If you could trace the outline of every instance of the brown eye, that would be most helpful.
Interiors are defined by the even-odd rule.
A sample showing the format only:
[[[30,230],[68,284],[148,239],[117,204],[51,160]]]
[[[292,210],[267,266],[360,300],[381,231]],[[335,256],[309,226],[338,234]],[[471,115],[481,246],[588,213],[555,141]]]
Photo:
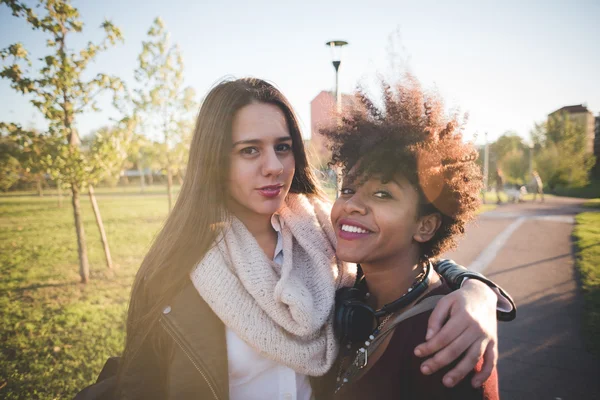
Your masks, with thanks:
[[[275,148],[276,151],[282,153],[289,152],[292,148],[291,144],[283,143],[278,145]]]
[[[374,195],[375,197],[383,199],[388,198],[392,198],[391,194],[389,192],[385,191],[378,191],[374,193]]]
[[[244,155],[253,155],[258,153],[258,150],[254,147],[247,147],[240,150],[240,153]]]

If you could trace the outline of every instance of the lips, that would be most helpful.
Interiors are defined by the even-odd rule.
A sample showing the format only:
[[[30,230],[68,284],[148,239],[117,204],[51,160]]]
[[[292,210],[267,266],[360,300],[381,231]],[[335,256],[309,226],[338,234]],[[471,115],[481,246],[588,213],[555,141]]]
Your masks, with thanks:
[[[354,221],[344,219],[339,222],[338,227],[338,234],[339,238],[346,240],[355,240],[364,238],[368,236],[374,232],[368,229],[364,226]]]
[[[257,189],[259,193],[263,196],[267,198],[274,198],[278,196],[281,192],[283,188],[283,184],[278,184],[276,185],[272,185],[264,186],[260,188]]]

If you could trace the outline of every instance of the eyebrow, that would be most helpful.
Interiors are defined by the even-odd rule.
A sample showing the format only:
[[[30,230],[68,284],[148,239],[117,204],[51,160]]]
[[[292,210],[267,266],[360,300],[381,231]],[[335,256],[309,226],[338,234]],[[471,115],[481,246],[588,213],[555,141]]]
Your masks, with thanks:
[[[243,140],[233,143],[232,147],[234,147],[241,144],[261,144],[263,140],[257,139],[249,139],[247,140]],[[286,136],[284,137],[280,137],[275,140],[278,143],[289,141],[293,141],[291,136]]]
[[[405,184],[408,182],[401,182],[401,180],[398,180],[396,175],[393,177],[386,183],[393,183],[397,185],[399,187],[403,189],[405,189],[407,185]],[[409,184],[411,183],[408,184],[411,186],[413,186]],[[405,180],[407,179],[405,178],[404,178]]]

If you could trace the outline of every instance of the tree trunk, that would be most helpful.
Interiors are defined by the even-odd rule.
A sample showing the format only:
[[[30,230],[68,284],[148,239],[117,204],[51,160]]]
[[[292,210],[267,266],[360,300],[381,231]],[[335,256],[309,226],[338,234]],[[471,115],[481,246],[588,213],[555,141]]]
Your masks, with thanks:
[[[129,185],[129,180],[127,175],[125,174],[123,174],[123,180],[126,185]]]
[[[148,181],[149,185],[153,185],[153,172],[154,171],[150,170],[150,174],[148,176]]]
[[[183,185],[183,179],[181,173],[178,173],[177,176],[178,182],[180,186]]]
[[[172,181],[173,179],[172,174],[171,167],[169,164],[167,167],[167,184],[168,204],[168,208],[169,212],[171,211],[172,207]]]
[[[72,201],[78,245],[78,249],[80,272],[81,282],[86,284],[89,280],[89,267],[85,234],[81,214],[80,207],[79,188],[74,184],[72,184]]]
[[[38,195],[39,197],[43,197],[42,179],[42,177],[41,175],[37,177],[37,183],[36,181]]]
[[[58,201],[58,207],[61,208],[62,208],[62,203],[63,199],[62,192],[62,183],[59,179],[57,182]]]
[[[99,208],[94,194],[94,190],[92,185],[89,185],[89,195],[95,216],[97,224],[100,234],[108,269],[113,269],[113,265],[107,238]]]
[[[141,192],[144,192],[145,190],[145,179],[144,170],[140,168],[138,170],[140,174],[140,178]]]

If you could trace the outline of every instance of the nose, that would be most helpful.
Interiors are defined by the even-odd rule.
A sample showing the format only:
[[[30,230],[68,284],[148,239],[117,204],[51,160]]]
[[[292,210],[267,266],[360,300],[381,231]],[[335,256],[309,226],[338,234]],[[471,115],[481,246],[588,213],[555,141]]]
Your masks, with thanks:
[[[346,200],[343,207],[344,211],[348,214],[352,214],[357,213],[355,214],[365,215],[367,211],[367,207],[361,200],[359,195],[355,194]]]
[[[263,175],[267,176],[271,175],[278,176],[282,174],[284,170],[283,164],[274,150],[273,150],[266,153],[263,165]]]

